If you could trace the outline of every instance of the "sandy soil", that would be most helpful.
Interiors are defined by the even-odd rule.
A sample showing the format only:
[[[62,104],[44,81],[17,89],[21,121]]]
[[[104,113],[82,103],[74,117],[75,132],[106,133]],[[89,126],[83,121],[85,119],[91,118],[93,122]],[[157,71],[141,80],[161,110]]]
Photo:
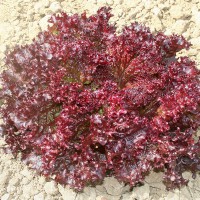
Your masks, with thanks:
[[[187,52],[182,52],[178,55],[187,55],[196,61],[199,69],[200,67],[200,0],[64,0],[66,1],[59,0],[55,1],[51,0],[0,0],[0,70],[5,68],[3,60],[6,48],[11,48],[17,44],[21,44],[30,43],[35,36],[41,31],[47,29],[47,21],[50,15],[55,12],[65,11],[69,13],[80,13],[86,10],[88,14],[95,13],[99,7],[107,5],[113,8],[112,12],[115,16],[111,18],[111,22],[116,22],[120,30],[124,26],[134,21],[138,21],[149,26],[153,32],[161,30],[167,34],[175,33],[184,35],[194,46]],[[144,186],[134,188],[130,193],[128,186],[125,186],[113,178],[106,178],[103,184],[93,188],[89,187],[85,189],[83,193],[78,194],[68,188],[64,188],[60,185],[56,184],[53,180],[45,180],[45,178],[36,174],[30,170],[19,160],[14,159],[11,155],[6,155],[0,149],[0,196],[1,200],[90,200],[132,200],[136,199],[141,200],[148,199],[181,200],[200,200],[200,177],[198,176],[196,180],[193,180],[190,173],[185,173],[184,176],[191,180],[187,187],[171,192],[167,192],[161,181],[162,174],[151,173],[146,179]],[[0,139],[0,148],[5,145],[3,139]]]

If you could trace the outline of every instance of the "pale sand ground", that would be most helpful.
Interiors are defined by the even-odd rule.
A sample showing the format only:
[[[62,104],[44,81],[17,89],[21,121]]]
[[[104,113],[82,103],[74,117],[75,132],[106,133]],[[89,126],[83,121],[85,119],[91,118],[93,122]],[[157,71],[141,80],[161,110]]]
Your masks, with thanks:
[[[56,2],[52,0],[0,0],[0,61],[1,69],[5,68],[3,60],[6,47],[12,48],[16,44],[21,44],[30,43],[32,39],[36,36],[38,32],[45,29],[47,25],[47,20],[52,13],[63,10],[69,13],[80,13],[86,10],[88,14],[95,13],[99,7],[107,5],[113,8],[112,12],[115,16],[111,18],[111,22],[116,22],[120,32],[121,27],[134,21],[138,21],[150,26],[152,31],[156,31],[161,30],[167,34],[175,33],[184,35],[194,46],[187,52],[181,52],[181,54],[187,55],[196,61],[200,69],[200,0],[68,0],[64,1],[60,0]],[[56,184],[52,181],[48,182],[42,177],[29,170],[18,160],[13,159],[11,155],[4,155],[1,150],[0,155],[0,194],[1,200],[58,200],[113,200],[134,200],[135,198],[140,200],[149,199],[167,199],[179,200],[189,199],[200,200],[200,178],[193,180],[188,172],[183,175],[191,179],[188,186],[172,192],[167,192],[161,181],[162,174],[157,174],[153,173],[147,178],[144,186],[135,188],[132,192],[128,192],[128,188],[119,183],[113,178],[106,178],[103,185],[98,186],[95,188],[86,188],[83,193],[77,194],[73,191]],[[0,140],[0,147],[4,145],[3,140]]]

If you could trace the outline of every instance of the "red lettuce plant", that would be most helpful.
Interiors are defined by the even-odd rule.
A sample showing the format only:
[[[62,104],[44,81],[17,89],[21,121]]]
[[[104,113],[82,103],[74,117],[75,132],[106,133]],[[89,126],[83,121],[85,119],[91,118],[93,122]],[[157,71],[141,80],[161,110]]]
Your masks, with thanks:
[[[81,190],[87,185],[94,185],[102,182],[105,176],[114,176],[119,180],[134,186],[137,182],[142,182],[150,170],[161,170],[165,172],[164,181],[169,190],[188,183],[182,176],[183,171],[190,170],[194,175],[200,168],[200,140],[195,136],[200,122],[200,90],[199,73],[193,61],[186,57],[176,58],[176,53],[184,48],[188,49],[190,45],[182,36],[173,35],[168,37],[162,33],[152,34],[148,28],[137,23],[124,27],[120,35],[116,34],[116,27],[108,23],[111,16],[109,8],[102,7],[95,15],[87,17],[86,13],[70,16],[64,13],[58,16],[53,15],[50,21],[53,25],[45,32],[40,33],[32,44],[20,47],[16,46],[12,52],[7,53],[6,63],[8,67],[1,75],[2,82],[1,99],[4,103],[0,110],[5,123],[1,127],[2,133],[11,151],[15,155],[21,152],[22,160],[40,173],[46,176],[54,176],[56,181],[69,186],[77,190]]]

